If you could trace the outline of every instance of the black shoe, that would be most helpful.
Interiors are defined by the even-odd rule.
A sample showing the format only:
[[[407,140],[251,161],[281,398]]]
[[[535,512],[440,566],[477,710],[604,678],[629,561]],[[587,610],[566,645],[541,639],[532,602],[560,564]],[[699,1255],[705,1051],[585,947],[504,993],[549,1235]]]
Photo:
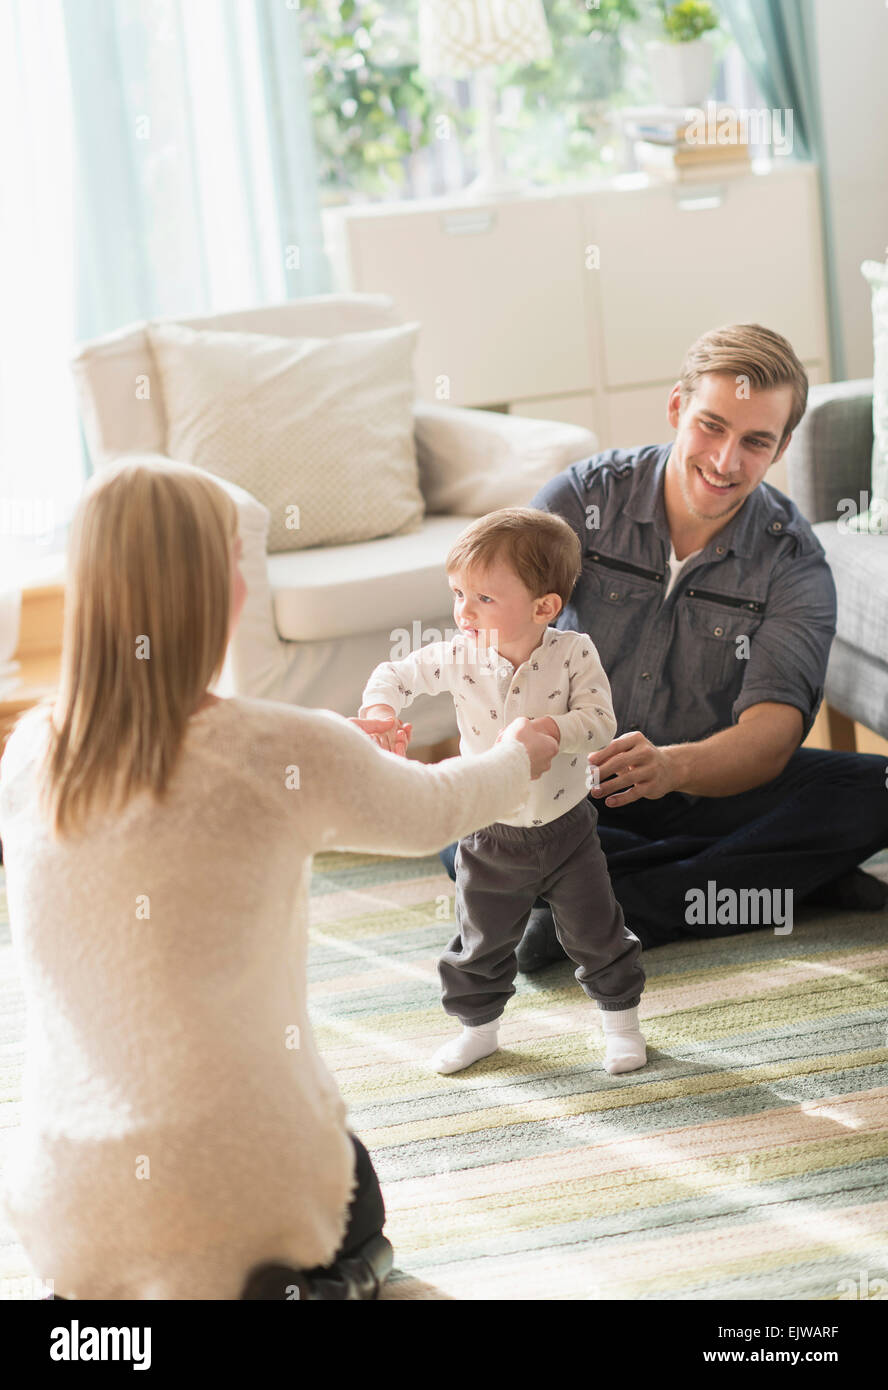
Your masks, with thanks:
[[[366,1300],[377,1299],[384,1283],[393,1266],[393,1246],[381,1233],[377,1233],[362,1245],[336,1261],[331,1271],[319,1271],[317,1280],[309,1271],[309,1281],[319,1290],[312,1297],[331,1299]],[[345,1293],[337,1292],[340,1282],[345,1286]],[[332,1272],[336,1276],[331,1282],[326,1277]]]
[[[884,908],[888,899],[888,885],[874,876],[856,868],[823,885],[807,897],[806,902],[858,911],[876,911]]]
[[[383,1284],[393,1266],[393,1249],[389,1241],[380,1233],[350,1254],[339,1258],[330,1271],[320,1271],[317,1280],[309,1273],[309,1281],[315,1291],[309,1297],[338,1300],[374,1300],[378,1298]],[[332,1281],[327,1276],[331,1273],[335,1275]],[[344,1286],[344,1292],[339,1291]]]
[[[266,1264],[252,1270],[241,1295],[241,1300],[254,1301],[306,1301],[311,1297],[310,1286],[305,1273],[284,1265]]]
[[[567,959],[567,955],[556,936],[554,921],[550,908],[533,908],[521,942],[516,951],[519,972],[527,974],[540,970],[546,966]]]
[[[259,1267],[251,1273],[241,1296],[241,1301],[353,1301],[377,1299],[393,1264],[393,1249],[390,1243],[380,1232],[346,1256],[341,1257],[330,1266],[304,1271],[282,1265],[268,1264]]]

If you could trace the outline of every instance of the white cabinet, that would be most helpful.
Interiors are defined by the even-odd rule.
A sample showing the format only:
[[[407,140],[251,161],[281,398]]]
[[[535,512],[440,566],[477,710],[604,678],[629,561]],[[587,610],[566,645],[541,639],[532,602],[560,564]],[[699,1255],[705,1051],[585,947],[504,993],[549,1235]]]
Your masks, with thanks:
[[[390,294],[402,316],[422,324],[415,366],[419,395],[463,405],[508,407],[512,412],[583,423],[596,431],[601,447],[670,439],[665,400],[689,344],[704,330],[732,321],[759,321],[787,336],[815,378],[828,376],[828,342],[816,167],[789,163],[708,184],[669,184],[636,177],[601,185],[542,192],[482,205],[463,199],[332,209],[325,213],[325,234],[339,289]]]
[[[536,419],[549,419],[579,425],[600,435],[602,430],[601,401],[592,392],[524,399],[510,404],[509,413]]]
[[[614,442],[626,447],[648,443],[670,441],[674,436],[674,432],[667,419],[667,405],[669,392],[677,375],[677,367],[671,381],[653,386],[626,389],[609,393],[607,399],[608,418],[607,423],[609,437]]]
[[[434,209],[422,203],[390,211],[383,207],[328,215],[327,224],[340,220],[341,250],[332,257],[339,263],[341,288],[389,293],[404,320],[418,320],[422,326],[415,361],[420,394],[441,399],[441,379],[446,379],[453,403],[472,406],[587,389],[593,369],[585,306],[577,292],[582,250],[582,209],[578,200],[560,197]]]
[[[710,186],[678,185],[590,195],[582,199],[588,240],[600,246],[600,302],[604,380],[609,389],[665,380],[676,374],[686,347],[705,330],[729,322],[760,322],[789,338],[800,358],[818,360],[826,345],[816,182],[807,170],[793,170],[763,175],[749,175]]]

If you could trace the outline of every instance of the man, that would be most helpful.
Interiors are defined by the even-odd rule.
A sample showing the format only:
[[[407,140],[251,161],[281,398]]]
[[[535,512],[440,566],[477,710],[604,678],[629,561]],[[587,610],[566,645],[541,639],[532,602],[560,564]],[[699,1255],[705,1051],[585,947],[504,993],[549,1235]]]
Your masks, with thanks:
[[[668,420],[677,432],[672,445],[606,451],[572,466],[542,488],[532,505],[562,516],[576,530],[583,548],[583,573],[555,626],[589,632],[610,679],[619,732],[610,745],[589,757],[600,839],[627,923],[647,948],[685,937],[727,935],[786,919],[786,903],[812,901],[865,909],[883,908],[888,888],[856,867],[888,843],[888,795],[885,758],[800,748],[821,702],[836,613],[835,588],[823,549],[794,504],[763,481],[769,469],[782,457],[807,404],[807,374],[786,339],[754,323],[707,332],[692,346],[668,401]],[[547,905],[538,899],[517,954],[525,973],[563,956]],[[455,845],[441,855],[451,874]],[[730,910],[745,901],[751,913]]]

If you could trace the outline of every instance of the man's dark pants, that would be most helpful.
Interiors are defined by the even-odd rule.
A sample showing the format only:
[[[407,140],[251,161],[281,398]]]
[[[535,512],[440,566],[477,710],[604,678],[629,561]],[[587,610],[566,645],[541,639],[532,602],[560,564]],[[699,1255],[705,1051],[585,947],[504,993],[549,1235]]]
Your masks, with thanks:
[[[676,792],[657,800],[640,799],[621,808],[605,806],[603,797],[595,799],[599,816],[598,832],[615,892],[629,927],[646,949],[690,936],[726,936],[750,930],[749,925],[687,925],[688,890],[706,888],[714,880],[718,889],[792,889],[795,905],[888,845],[888,760],[882,756],[799,748],[778,777],[760,787],[730,797],[693,799]],[[452,878],[454,845],[440,855]]]

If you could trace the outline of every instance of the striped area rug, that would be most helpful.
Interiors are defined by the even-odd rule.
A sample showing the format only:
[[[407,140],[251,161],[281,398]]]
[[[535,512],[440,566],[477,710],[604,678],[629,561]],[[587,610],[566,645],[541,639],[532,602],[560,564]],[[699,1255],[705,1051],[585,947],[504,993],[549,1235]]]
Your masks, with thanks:
[[[349,1105],[351,1125],[371,1150],[383,1187],[397,1267],[383,1295],[389,1300],[744,1299],[838,1299],[888,1276],[888,916],[798,908],[791,936],[761,931],[658,948],[645,956],[648,981],[641,1008],[650,1061],[641,1071],[614,1078],[602,1071],[597,1015],[565,964],[519,981],[501,1032],[502,1050],[465,1073],[443,1078],[427,1071],[427,1057],[455,1029],[439,1006],[435,956],[452,933],[452,886],[437,861],[330,853],[315,859],[309,1001],[317,1038]],[[0,900],[0,1166],[19,1113],[25,1013]],[[0,1298],[27,1271],[23,1251],[0,1229]],[[867,866],[888,878],[888,853]]]
[[[463,1073],[441,1078],[425,1068],[430,1053],[456,1029],[439,1006],[435,956],[452,932],[452,886],[436,858],[413,860],[333,853],[314,861],[310,1005],[318,1040],[350,1108],[350,1122],[373,1156],[382,1184],[397,1267],[384,1295],[390,1299],[836,1299],[888,1277],[888,915],[797,908],[791,936],[760,930],[727,939],[672,944],[646,953],[647,984],[640,1011],[648,1044],[648,1066],[617,1078],[604,1073],[596,1010],[580,991],[568,962],[519,981],[501,1030],[502,1051]],[[888,853],[867,866],[888,877]]]

